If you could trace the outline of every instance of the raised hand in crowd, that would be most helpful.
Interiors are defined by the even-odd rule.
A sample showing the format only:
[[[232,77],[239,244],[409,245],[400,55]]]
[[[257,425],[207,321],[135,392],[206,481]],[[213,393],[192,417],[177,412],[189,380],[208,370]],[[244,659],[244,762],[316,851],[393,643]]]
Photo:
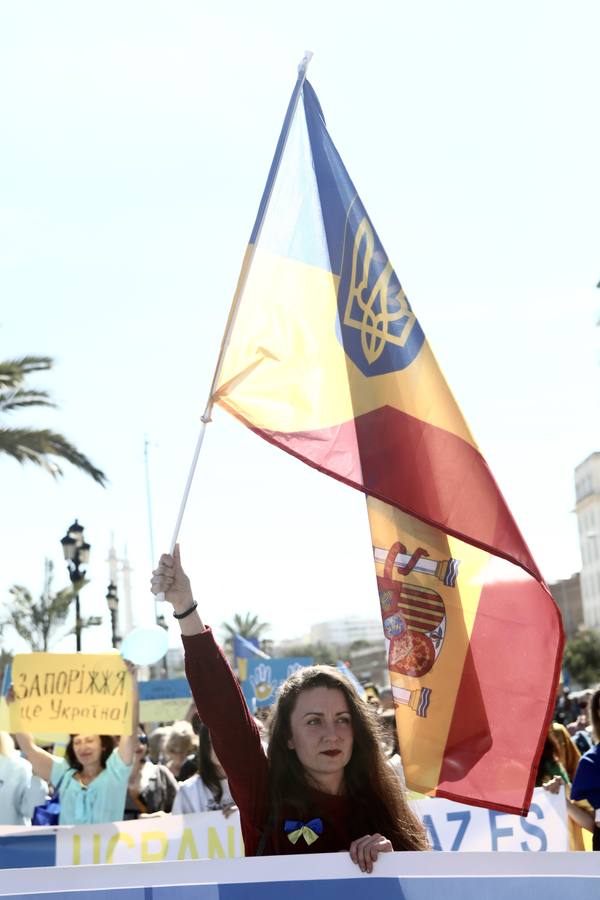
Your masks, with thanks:
[[[71,736],[66,748],[64,759],[50,753],[36,744],[32,734],[20,732],[15,734],[18,745],[31,766],[35,775],[51,784],[60,797],[59,825],[92,824],[122,820],[124,811],[128,781],[132,767],[138,732],[139,704],[135,666],[125,661],[132,678],[132,734],[121,737],[116,748],[113,736],[94,734],[75,734]],[[16,699],[12,685],[6,698],[10,704]]]
[[[172,604],[174,611],[174,617],[178,619],[182,634],[190,636],[204,631],[204,626],[197,611],[197,605],[194,600],[189,579],[181,566],[180,550],[179,545],[176,545],[172,556],[164,553],[160,558],[158,566],[152,573],[151,588],[154,594],[164,593],[166,601]]]

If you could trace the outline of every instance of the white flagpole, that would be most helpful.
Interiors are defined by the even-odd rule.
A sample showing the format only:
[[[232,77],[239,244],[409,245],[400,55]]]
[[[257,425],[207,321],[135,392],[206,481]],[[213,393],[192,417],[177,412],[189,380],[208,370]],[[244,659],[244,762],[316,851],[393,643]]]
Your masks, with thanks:
[[[306,51],[298,67],[298,77],[290,100],[261,202],[254,230],[255,237],[250,248],[249,255],[242,268],[233,300],[225,330],[205,410],[201,418],[201,427],[184,491],[170,546],[170,555],[174,552],[195,472],[207,425],[211,420],[215,391],[221,372],[224,357],[229,344],[231,335],[245,288],[257,245],[262,229],[283,155],[306,75],[307,69],[313,55],[312,51]],[[165,599],[163,595],[158,594],[157,600]]]

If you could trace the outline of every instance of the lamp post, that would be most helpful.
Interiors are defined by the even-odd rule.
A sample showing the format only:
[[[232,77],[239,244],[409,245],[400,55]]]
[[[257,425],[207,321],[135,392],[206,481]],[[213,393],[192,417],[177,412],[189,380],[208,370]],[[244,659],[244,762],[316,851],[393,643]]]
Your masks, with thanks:
[[[169,678],[168,657],[166,653],[163,659],[162,672],[160,673],[160,677]],[[159,614],[161,615],[157,615],[156,624],[167,632],[168,632],[168,624],[163,614]]]
[[[67,563],[70,579],[76,590],[75,598],[76,608],[76,622],[75,626],[76,644],[76,650],[81,652],[81,639],[82,623],[80,609],[79,586],[85,577],[85,570],[80,567],[88,563],[91,546],[84,541],[84,528],[76,521],[68,528],[65,536],[61,540],[64,557]]]
[[[112,643],[113,648],[117,648],[120,642],[120,638],[117,632],[117,617],[119,602],[116,585],[112,580],[108,586],[106,597],[107,604],[111,615]]]

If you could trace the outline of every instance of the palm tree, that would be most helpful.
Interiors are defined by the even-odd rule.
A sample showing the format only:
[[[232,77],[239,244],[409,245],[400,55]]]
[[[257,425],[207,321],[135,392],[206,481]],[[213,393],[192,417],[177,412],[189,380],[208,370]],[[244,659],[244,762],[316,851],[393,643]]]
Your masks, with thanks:
[[[242,615],[235,613],[231,623],[226,622],[222,623],[222,627],[226,633],[225,648],[231,651],[233,647],[233,640],[236,634],[249,640],[254,639],[260,640],[261,636],[270,629],[270,624],[260,621],[257,615],[253,615],[249,612]]]
[[[4,620],[0,622],[0,627],[9,626],[27,643],[33,652],[47,652],[53,643],[60,639],[55,634],[68,617],[74,598],[87,582],[81,581],[67,588],[54,592],[52,588],[53,574],[53,563],[46,558],[44,568],[44,589],[37,602],[27,588],[21,585],[14,585],[8,590],[11,597],[8,614]],[[80,627],[85,628],[101,623],[97,616],[82,620]],[[75,632],[74,628],[65,634],[71,634]]]
[[[96,482],[103,486],[106,482],[106,475],[62,435],[47,429],[10,428],[0,425],[0,452],[10,455],[20,463],[32,462],[43,467],[54,477],[62,475],[62,470],[53,458],[63,459],[90,475]],[[0,362],[0,414],[34,406],[54,407],[48,392],[27,387],[25,383],[27,376],[34,372],[50,370],[54,362],[51,357],[27,356],[19,359]]]

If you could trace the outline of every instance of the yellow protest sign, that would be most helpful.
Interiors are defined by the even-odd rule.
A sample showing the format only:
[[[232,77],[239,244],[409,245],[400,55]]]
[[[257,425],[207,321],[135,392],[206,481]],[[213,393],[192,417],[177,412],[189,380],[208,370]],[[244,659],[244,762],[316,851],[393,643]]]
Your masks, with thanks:
[[[117,654],[72,654],[33,653],[15,655],[12,668],[15,702],[10,704],[11,732],[104,734],[117,735],[130,734],[132,727],[132,690],[131,677],[121,657]]]
[[[8,705],[5,698],[2,696],[0,696],[0,731],[11,731],[10,724],[10,715]]]

